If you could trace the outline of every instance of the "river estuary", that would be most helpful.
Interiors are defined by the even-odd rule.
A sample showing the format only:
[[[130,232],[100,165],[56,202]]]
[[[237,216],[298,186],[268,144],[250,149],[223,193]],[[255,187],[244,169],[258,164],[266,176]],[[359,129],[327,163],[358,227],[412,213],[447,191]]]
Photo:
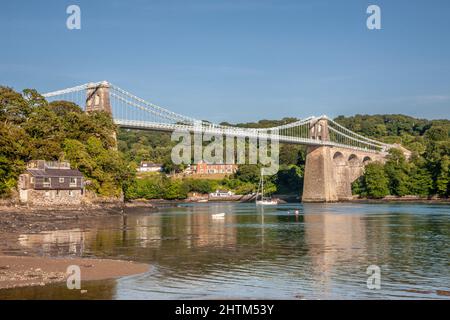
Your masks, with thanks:
[[[39,256],[68,256],[110,258],[143,262],[152,265],[149,272],[116,280],[82,282],[82,289],[88,290],[83,295],[69,290],[62,284],[0,291],[0,298],[66,298],[109,299],[351,299],[400,299],[404,298],[449,299],[450,277],[449,259],[450,223],[450,206],[445,204],[286,204],[271,207],[257,208],[254,204],[232,203],[204,203],[200,204],[185,204],[152,212],[128,209],[127,215],[95,219],[89,228],[18,235],[17,240],[23,250]],[[381,269],[381,289],[368,290],[366,269],[372,264]],[[212,214],[225,213],[225,218],[214,219]],[[4,252],[13,255],[18,252]]]

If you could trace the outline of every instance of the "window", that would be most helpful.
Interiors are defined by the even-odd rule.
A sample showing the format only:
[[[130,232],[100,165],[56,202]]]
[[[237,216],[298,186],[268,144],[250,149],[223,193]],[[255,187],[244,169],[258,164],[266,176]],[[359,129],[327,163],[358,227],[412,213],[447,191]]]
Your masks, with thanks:
[[[50,187],[51,185],[51,181],[49,177],[45,177],[43,182],[43,186],[46,187]]]
[[[75,178],[70,178],[70,185],[71,187],[75,187],[76,185],[77,179]]]
[[[35,179],[36,178],[32,177],[31,176],[30,181],[33,185],[35,183]]]
[[[59,179],[59,183],[64,183],[65,180],[64,177],[60,177]]]
[[[74,193],[71,189],[69,192],[69,196],[73,197],[74,195]]]

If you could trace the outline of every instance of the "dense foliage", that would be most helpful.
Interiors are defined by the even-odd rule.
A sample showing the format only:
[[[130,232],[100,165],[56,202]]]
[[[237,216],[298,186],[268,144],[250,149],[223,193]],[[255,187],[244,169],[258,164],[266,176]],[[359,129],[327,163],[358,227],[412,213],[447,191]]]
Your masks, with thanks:
[[[6,87],[0,87],[0,194],[6,195],[16,186],[18,175],[24,171],[26,162],[36,159],[53,160],[67,160],[84,174],[90,182],[88,188],[103,196],[119,196],[132,178],[134,171],[125,161],[117,150],[114,136],[116,128],[111,118],[107,113],[101,112],[84,113],[81,108],[72,103],[64,101],[57,101],[49,103],[34,90],[27,89],[20,93]]]
[[[450,195],[450,173],[449,169],[450,149],[450,120],[423,120],[401,115],[357,115],[353,117],[345,117],[341,116],[336,119],[341,124],[358,133],[390,143],[399,143],[414,153],[408,162],[402,153],[395,149],[391,150],[385,164],[374,164],[367,166],[363,177],[355,182],[353,189],[355,193],[368,197],[379,198],[389,195],[400,196],[411,195],[426,196],[435,195],[447,197]]]
[[[143,160],[163,164],[165,173],[180,173],[185,167],[173,165],[170,157],[172,148],[176,142],[172,142],[168,133],[128,130],[120,129],[118,137],[119,149],[125,154],[127,159],[137,165]],[[286,144],[281,144],[279,153],[280,169],[276,175],[266,178],[265,185],[265,193],[298,194],[302,187],[303,175],[306,150],[305,146]],[[238,194],[248,194],[257,191],[260,178],[260,167],[256,165],[240,165],[237,173],[220,180],[204,180],[188,179],[183,182],[184,187],[178,197],[182,198],[189,192],[209,193],[219,188],[231,190]],[[168,186],[169,182],[163,179],[158,180],[154,177],[146,177],[134,185],[126,195],[128,199],[139,198],[146,194],[142,190],[157,183],[164,188]],[[236,126],[249,127],[271,127],[295,121],[295,118],[286,118],[281,120],[262,120],[257,123],[243,123]],[[147,195],[144,199],[150,197],[167,198],[163,191],[158,194]],[[201,190],[193,184],[206,184]]]
[[[256,192],[260,176],[260,167],[253,165],[240,165],[237,173],[220,180],[172,179],[165,174],[150,175],[140,179],[134,179],[135,167],[144,160],[163,164],[166,173],[180,173],[185,167],[173,165],[170,157],[173,144],[168,133],[118,129],[118,146],[114,138],[116,128],[110,116],[102,112],[85,113],[75,104],[64,101],[48,102],[34,90],[27,89],[20,93],[6,87],[0,87],[0,195],[8,194],[17,184],[17,177],[24,170],[26,162],[33,159],[58,160],[68,160],[90,180],[89,188],[102,196],[119,196],[123,191],[127,199],[146,198],[185,199],[189,192],[208,193],[220,188],[230,189],[239,194]],[[392,150],[385,164],[374,163],[367,165],[364,175],[353,184],[353,192],[366,197],[379,198],[390,195],[450,196],[450,120],[424,120],[401,115],[357,115],[352,117],[339,116],[335,120],[357,133],[389,143],[399,143],[414,153],[408,161],[399,150]],[[306,150],[305,146],[280,144],[280,169],[276,175],[267,178],[265,188],[268,193],[298,194],[302,187]],[[297,121],[296,117],[278,120],[263,120],[253,123],[234,124],[241,127],[266,128]]]

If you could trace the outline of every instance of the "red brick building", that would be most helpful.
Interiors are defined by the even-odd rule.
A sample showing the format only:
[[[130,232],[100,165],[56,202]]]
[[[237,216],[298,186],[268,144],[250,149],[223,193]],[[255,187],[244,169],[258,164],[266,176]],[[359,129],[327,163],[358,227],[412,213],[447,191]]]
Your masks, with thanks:
[[[192,174],[232,174],[236,172],[238,168],[238,165],[234,164],[209,164],[204,161],[200,161],[200,162],[191,166],[191,170]]]

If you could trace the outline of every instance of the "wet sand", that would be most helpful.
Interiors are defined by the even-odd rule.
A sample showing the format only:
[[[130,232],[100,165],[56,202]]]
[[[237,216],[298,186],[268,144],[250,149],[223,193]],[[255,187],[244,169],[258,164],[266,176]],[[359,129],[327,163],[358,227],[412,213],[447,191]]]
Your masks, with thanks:
[[[68,266],[75,265],[80,266],[81,276],[81,282],[86,281],[112,279],[125,276],[143,273],[149,271],[149,265],[127,261],[100,259],[68,258],[27,257],[17,256],[4,256],[0,255],[0,289],[31,286],[44,286],[48,284],[55,283],[66,282],[68,277],[67,270]]]
[[[58,258],[28,256],[28,253],[15,242],[9,239],[16,239],[20,233],[31,234],[36,234],[44,231],[61,230],[73,228],[88,228],[94,219],[100,219],[110,216],[119,216],[124,214],[122,208],[113,206],[100,208],[84,207],[78,209],[70,208],[65,209],[10,207],[1,206],[0,211],[0,241],[4,242],[4,247],[16,252],[19,256],[10,256],[2,254],[0,249],[0,289],[34,286],[43,286],[54,283],[64,283],[67,279],[67,267],[71,265],[79,265],[81,272],[81,281],[112,279],[124,276],[143,273],[149,270],[149,265],[125,261],[100,259],[68,258],[63,257]]]

